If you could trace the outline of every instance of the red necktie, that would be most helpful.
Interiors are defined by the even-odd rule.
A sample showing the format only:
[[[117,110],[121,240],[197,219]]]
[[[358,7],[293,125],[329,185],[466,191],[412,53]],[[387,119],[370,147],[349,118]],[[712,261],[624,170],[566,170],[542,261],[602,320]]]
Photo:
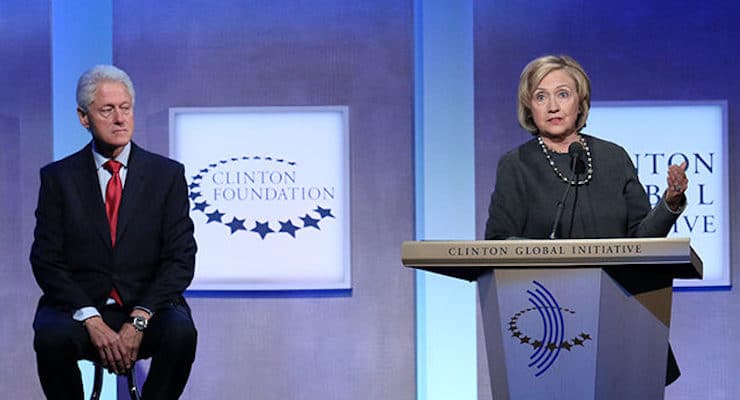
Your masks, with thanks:
[[[107,184],[105,198],[106,213],[108,218],[110,229],[111,240],[112,246],[115,246],[116,232],[117,227],[118,213],[122,195],[122,185],[119,173],[122,164],[115,160],[108,160],[102,166],[112,174]],[[121,299],[115,288],[112,288],[110,296],[115,300],[117,304],[122,305]]]

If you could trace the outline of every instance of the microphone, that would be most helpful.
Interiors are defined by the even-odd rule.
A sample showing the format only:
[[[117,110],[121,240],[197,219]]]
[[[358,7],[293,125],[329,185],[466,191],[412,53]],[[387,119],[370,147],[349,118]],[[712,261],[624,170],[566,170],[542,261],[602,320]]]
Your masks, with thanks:
[[[585,150],[583,146],[579,141],[575,141],[569,145],[568,153],[571,157],[571,171],[575,173],[576,175],[575,179],[578,180],[578,175],[584,173],[586,168],[584,161],[585,154]]]
[[[575,141],[568,146],[568,153],[571,157],[571,170],[575,175],[575,180],[577,180],[579,172],[583,172],[582,169],[585,169],[582,160],[582,155],[585,154],[585,150],[579,141]],[[557,239],[556,231],[562,217],[565,201],[572,185],[569,181],[565,190],[560,200],[557,204],[556,214],[553,223],[552,228],[548,237],[550,239]],[[577,162],[581,159],[581,163]],[[581,170],[579,171],[579,165]]]

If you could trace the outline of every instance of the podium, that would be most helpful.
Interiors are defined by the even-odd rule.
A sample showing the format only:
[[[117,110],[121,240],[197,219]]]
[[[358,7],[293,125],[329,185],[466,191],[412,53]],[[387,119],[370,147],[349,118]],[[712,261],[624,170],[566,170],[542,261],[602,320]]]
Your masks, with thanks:
[[[493,400],[585,399],[612,400],[637,399],[644,400],[663,399],[666,373],[673,278],[702,278],[702,262],[690,246],[689,238],[650,238],[645,239],[455,241],[409,241],[402,244],[402,261],[405,266],[477,282]]]

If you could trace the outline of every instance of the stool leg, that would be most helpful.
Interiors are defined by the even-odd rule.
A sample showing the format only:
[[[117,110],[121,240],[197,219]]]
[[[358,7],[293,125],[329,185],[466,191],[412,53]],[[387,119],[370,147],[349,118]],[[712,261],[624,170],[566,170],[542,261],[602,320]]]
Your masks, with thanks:
[[[129,392],[131,400],[139,400],[141,399],[139,391],[137,385],[136,381],[136,377],[135,364],[134,364],[129,371],[127,375],[128,384]]]
[[[103,380],[103,369],[100,364],[94,362],[94,382],[92,391],[90,399],[93,400],[99,400],[100,398]]]

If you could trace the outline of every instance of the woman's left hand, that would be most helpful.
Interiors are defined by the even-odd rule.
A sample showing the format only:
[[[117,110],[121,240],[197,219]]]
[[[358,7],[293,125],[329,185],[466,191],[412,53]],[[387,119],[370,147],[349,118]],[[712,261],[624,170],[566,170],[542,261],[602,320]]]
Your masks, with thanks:
[[[688,179],[685,172],[687,165],[685,161],[682,164],[669,166],[667,180],[668,187],[665,193],[665,201],[671,210],[676,211],[679,209],[685,200],[684,192],[686,191],[688,183]]]

